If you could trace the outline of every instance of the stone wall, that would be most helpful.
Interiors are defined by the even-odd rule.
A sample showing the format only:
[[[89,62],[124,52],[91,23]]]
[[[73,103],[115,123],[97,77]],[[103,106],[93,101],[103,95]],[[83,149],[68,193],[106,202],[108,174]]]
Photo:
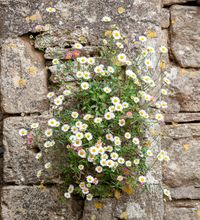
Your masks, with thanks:
[[[0,11],[1,79],[0,83],[1,95],[0,127],[3,128],[3,147],[4,151],[3,172],[3,178],[1,190],[1,215],[3,220],[12,220],[16,219],[25,220],[60,220],[64,219],[68,220],[115,220],[119,219],[142,220],[194,220],[200,218],[200,184],[199,153],[200,127],[199,123],[200,113],[199,95],[200,43],[199,33],[200,11],[197,2],[184,0],[164,0],[163,4],[158,0],[123,0],[119,1],[111,0],[78,0],[74,1],[68,0],[49,1],[45,0],[0,0]],[[48,113],[48,103],[46,99],[46,95],[49,87],[56,82],[56,73],[50,62],[55,58],[63,59],[63,56],[73,43],[81,40],[85,46],[85,53],[94,54],[99,43],[100,35],[103,29],[101,19],[105,15],[111,16],[130,39],[133,33],[140,34],[158,33],[151,38],[155,46],[160,44],[169,45],[169,71],[175,76],[173,82],[173,94],[170,98],[171,105],[166,115],[166,136],[163,143],[171,143],[170,152],[172,158],[169,167],[163,167],[163,182],[172,190],[173,201],[163,203],[162,193],[155,180],[151,195],[124,197],[117,202],[114,198],[103,201],[103,209],[96,209],[94,203],[82,201],[75,199],[63,202],[59,202],[59,191],[55,181],[47,182],[45,190],[40,186],[35,173],[42,165],[35,160],[35,155],[38,150],[27,147],[25,142],[18,137],[18,129],[38,120],[45,120]],[[49,15],[46,11],[46,7],[55,6],[57,13]],[[118,8],[123,7],[126,12],[119,14]],[[38,31],[42,26],[43,32]],[[158,178],[162,178],[159,172]]]

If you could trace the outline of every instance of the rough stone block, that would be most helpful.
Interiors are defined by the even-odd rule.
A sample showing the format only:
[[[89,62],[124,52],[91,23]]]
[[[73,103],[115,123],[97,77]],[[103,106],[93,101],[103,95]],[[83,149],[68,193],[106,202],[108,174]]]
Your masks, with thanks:
[[[35,159],[36,153],[42,149],[38,148],[34,148],[27,144],[27,140],[19,136],[18,132],[20,128],[26,128],[30,127],[30,123],[37,122],[43,123],[47,121],[47,118],[34,116],[35,117],[11,117],[4,119],[3,138],[3,143],[5,151],[4,156],[4,172],[3,174],[4,182],[9,183],[20,184],[24,185],[29,184],[34,184],[40,182],[36,176],[38,170],[42,169],[45,161],[39,161]],[[46,158],[43,159],[46,160]]]
[[[48,103],[46,98],[47,90],[47,75],[44,60],[42,54],[36,51],[30,43],[24,38],[18,38],[14,39],[7,39],[2,46],[1,67],[1,81],[2,107],[5,112],[14,114],[23,112],[27,113],[38,112],[42,112],[48,108]]]
[[[200,120],[200,113],[174,113],[172,114],[165,114],[165,121],[168,122],[196,122],[194,121],[199,122]]]
[[[196,27],[200,27],[200,18],[199,7],[189,6],[183,6],[175,5],[171,7],[171,27],[170,31],[171,35],[171,49],[174,56],[180,66],[185,67],[196,67],[194,68],[200,67],[200,29]]]
[[[196,200],[200,199],[200,184],[197,186],[186,186],[178,187],[170,189],[171,194],[172,198],[176,200],[185,199],[191,199]]]
[[[168,28],[170,24],[170,14],[168,9],[164,8],[161,10],[161,24],[160,24],[162,28]]]
[[[81,211],[81,201],[69,200],[60,201],[61,195],[56,187],[46,188],[43,192],[36,186],[6,186],[8,187],[3,187],[2,192],[2,199],[1,203],[2,213],[2,219],[5,220],[76,220],[80,219]]]
[[[181,4],[189,2],[193,2],[195,0],[163,0],[163,5],[166,6],[177,4]]]

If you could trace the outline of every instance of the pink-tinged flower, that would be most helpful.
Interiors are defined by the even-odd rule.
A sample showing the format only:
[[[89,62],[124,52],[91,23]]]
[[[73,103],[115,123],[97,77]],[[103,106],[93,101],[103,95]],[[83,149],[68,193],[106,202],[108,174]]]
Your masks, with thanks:
[[[33,136],[30,132],[27,136],[27,144],[30,145],[33,143]]]
[[[131,116],[132,118],[133,113],[129,111],[129,112],[126,113],[126,116],[130,118]]]
[[[130,173],[128,168],[124,168],[123,171],[125,176],[129,176]]]
[[[100,181],[96,178],[94,178],[93,184],[97,185],[99,182]]]
[[[40,25],[36,25],[35,27],[35,31],[38,32],[44,31],[44,26]]]

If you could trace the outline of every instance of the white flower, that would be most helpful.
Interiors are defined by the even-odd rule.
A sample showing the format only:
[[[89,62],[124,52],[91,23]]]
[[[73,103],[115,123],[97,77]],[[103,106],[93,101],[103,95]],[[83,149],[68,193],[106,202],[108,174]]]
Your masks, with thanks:
[[[90,132],[86,132],[88,133],[85,133],[85,136],[88,141],[92,140],[93,138],[92,134]]]
[[[83,195],[84,194],[88,194],[89,192],[88,188],[84,187],[82,190]]]
[[[140,176],[138,179],[141,184],[144,184],[146,181],[146,177],[144,176]]]
[[[123,175],[122,177],[121,175],[117,177],[118,182],[119,181],[123,181]]]
[[[50,169],[51,167],[51,163],[49,162],[47,162],[44,167],[46,168],[44,169]]]
[[[85,82],[83,82],[81,83],[81,87],[84,91],[85,90],[89,89],[89,83]]]
[[[120,125],[118,126],[122,126],[121,127],[125,125],[125,119],[120,119],[118,123]]]
[[[137,139],[136,137],[132,139],[132,142],[137,145],[139,145],[140,142],[138,138]]]
[[[104,16],[102,19],[103,22],[110,22],[111,20],[111,18],[107,16]]]
[[[118,163],[120,164],[124,164],[125,161],[124,158],[120,157],[118,159]]]
[[[164,120],[164,116],[161,114],[159,113],[155,115],[155,119],[159,121],[163,121]]]
[[[22,136],[22,137],[27,135],[28,131],[25,129],[23,128],[19,130],[19,135]]]
[[[121,49],[124,48],[123,44],[120,42],[116,42],[117,47]]]
[[[80,147],[82,145],[82,141],[81,140],[76,138],[73,142],[73,145],[76,147]]]
[[[144,42],[148,39],[144,36],[140,36],[139,39],[141,42]]]
[[[152,67],[152,61],[149,59],[145,59],[145,65],[148,67]]]
[[[106,165],[110,168],[113,168],[115,164],[113,160],[110,159],[106,161]]]
[[[67,132],[69,130],[70,126],[68,124],[64,124],[61,128],[61,129],[63,132]]]
[[[79,115],[78,112],[72,112],[71,114],[72,118],[78,118]]]
[[[101,173],[103,170],[104,169],[100,166],[97,166],[95,169],[95,170],[97,173]]]
[[[94,122],[97,123],[101,123],[102,122],[102,118],[98,117],[96,117],[95,119],[94,117]]]
[[[165,83],[169,85],[171,82],[167,77],[164,77],[163,80]]]
[[[104,86],[103,91],[108,94],[109,93],[112,91],[111,88],[107,87],[105,87]]]
[[[42,153],[40,152],[38,153],[37,153],[35,157],[37,160],[41,159],[42,155]]]
[[[68,190],[69,193],[73,193],[74,189],[74,186],[71,184],[70,183]]]
[[[116,152],[112,152],[110,155],[111,159],[113,160],[117,160],[119,156]]]
[[[87,58],[85,57],[79,57],[78,62],[82,63],[80,64],[85,64],[87,62]]]
[[[87,194],[86,198],[89,202],[90,201],[93,199],[93,195],[89,193],[90,194]]]
[[[141,117],[145,117],[146,113],[147,114],[145,110],[140,110],[139,113]]]
[[[46,129],[45,132],[45,136],[47,137],[51,137],[53,133],[53,130],[51,129]]]
[[[78,166],[79,171],[80,170],[83,170],[84,168],[84,164],[83,166],[82,164]]]
[[[111,100],[114,105],[119,104],[120,103],[120,99],[117,97],[112,97]]]
[[[115,116],[112,112],[108,112],[104,114],[104,118],[107,120],[110,120],[114,118]]]
[[[76,74],[77,79],[78,78],[82,78],[83,76],[83,72],[82,71],[78,71]]]
[[[134,159],[133,163],[136,165],[138,165],[140,161],[139,159]]]
[[[127,70],[126,71],[126,75],[132,78],[132,79],[136,79],[137,78],[136,74],[131,70],[129,69]]]
[[[115,107],[115,111],[122,111],[123,109],[123,105],[119,103],[120,104],[116,104]]]
[[[53,97],[55,94],[54,92],[50,92],[47,94],[47,98],[49,98],[49,99]]]
[[[84,80],[85,78],[86,80],[91,78],[91,76],[90,72],[86,71],[84,71],[83,76]]]
[[[151,157],[152,155],[153,157],[153,154],[151,150],[147,150],[146,154]]]
[[[169,94],[168,93],[166,89],[161,89],[161,94],[165,95]]]
[[[32,125],[31,123],[31,128],[34,129],[38,128],[39,127],[39,123],[33,123]]]
[[[51,147],[51,142],[50,141],[46,141],[44,144],[44,147],[47,148]]]
[[[89,148],[89,152],[93,155],[98,155],[99,151],[97,147],[93,146]]]
[[[52,62],[54,65],[58,65],[60,63],[59,60],[60,59],[53,59]]]
[[[102,65],[98,65],[100,66],[96,66],[94,69],[94,70],[95,73],[99,73],[103,72],[103,66]]]
[[[119,40],[121,37],[120,31],[116,30],[115,29],[112,33],[112,36],[115,38],[113,39]]]
[[[42,174],[42,170],[39,170],[36,175],[38,179],[39,178],[40,178]]]
[[[133,97],[134,102],[137,103],[139,102],[139,98],[137,97]]]
[[[164,196],[165,194],[171,201],[172,197],[171,199],[171,194],[169,190],[167,189],[163,189]]]
[[[89,58],[88,59],[88,64],[93,65],[95,63],[95,59],[91,57]]]
[[[77,139],[83,139],[84,135],[82,132],[77,132],[76,135]]]
[[[82,158],[86,158],[86,153],[84,149],[82,149],[78,151],[78,155]]]
[[[65,192],[67,193],[64,193],[64,197],[67,198],[71,198],[71,194],[69,192]]]
[[[49,8],[46,8],[46,11],[50,13],[52,13],[56,12],[56,9],[51,7],[47,7]]]
[[[48,120],[48,125],[51,127],[57,127],[57,120],[53,118]]]
[[[126,139],[130,139],[131,138],[131,134],[128,132],[126,132],[124,136]]]
[[[170,162],[170,157],[168,155],[164,155],[164,160],[168,162],[169,160]]]
[[[168,107],[167,102],[163,101],[160,102],[162,103],[160,103],[162,107],[163,108],[167,108]]]
[[[89,183],[93,183],[94,179],[91,175],[90,175],[86,177],[87,182]]]
[[[76,43],[72,46],[76,49],[82,49],[83,48],[82,44],[78,43]]]
[[[125,163],[127,167],[131,167],[132,163],[131,161],[126,161],[126,163]]]
[[[71,94],[71,91],[69,90],[64,90],[63,93],[63,95],[67,96]]]
[[[75,134],[78,132],[78,128],[76,126],[72,126],[71,129],[72,133]]]
[[[126,60],[127,58],[125,54],[121,53],[122,54],[117,55],[117,59],[121,62],[126,62]]]
[[[63,101],[62,103],[62,99],[58,98],[54,99],[54,104],[58,106],[61,105],[62,105]]]
[[[148,48],[147,46],[147,51],[150,53],[154,53],[155,52],[154,48],[149,46]]]
[[[126,102],[123,102],[122,104],[123,108],[128,108],[129,106],[130,105]]]
[[[114,68],[112,66],[108,66],[107,69],[109,73],[114,73]]]
[[[160,48],[160,52],[163,53],[167,53],[168,51],[168,50],[165,46],[161,46]]]
[[[164,159],[164,155],[163,155],[159,153],[157,156],[157,158],[159,161],[163,161]]]

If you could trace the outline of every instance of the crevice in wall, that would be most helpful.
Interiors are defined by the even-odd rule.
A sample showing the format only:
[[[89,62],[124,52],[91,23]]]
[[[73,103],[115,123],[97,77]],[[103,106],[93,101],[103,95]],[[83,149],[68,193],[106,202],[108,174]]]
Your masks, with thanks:
[[[165,8],[169,9],[171,6],[176,5],[189,6],[193,6],[200,7],[200,2],[194,0],[194,1],[187,2],[183,3],[176,3],[168,5],[164,5],[163,8]]]

